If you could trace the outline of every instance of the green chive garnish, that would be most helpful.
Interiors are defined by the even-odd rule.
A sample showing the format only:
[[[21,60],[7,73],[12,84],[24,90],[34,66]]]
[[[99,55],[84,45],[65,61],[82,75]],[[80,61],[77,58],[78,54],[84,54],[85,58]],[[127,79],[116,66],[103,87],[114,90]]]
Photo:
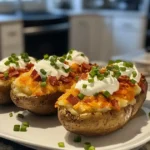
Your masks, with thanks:
[[[84,144],[84,148],[85,150],[89,150],[89,148],[91,145],[91,143],[89,142],[85,142]]]
[[[87,149],[90,150],[95,150],[95,147],[93,146],[91,146]]]
[[[70,54],[67,58],[68,60],[72,60],[72,56]]]
[[[84,57],[85,56],[82,52],[81,56]]]
[[[98,96],[99,94],[99,92],[98,92],[94,94],[94,96]]]
[[[132,68],[133,67],[133,63],[129,62],[123,62],[123,64],[125,67]]]
[[[83,99],[85,95],[81,93],[80,94],[79,92],[78,97],[81,101]]]
[[[134,84],[137,82],[133,79],[131,79],[130,82]]]
[[[136,71],[133,71],[134,72],[132,72],[134,79],[137,75]]]
[[[72,54],[74,50],[71,50],[67,53]]]
[[[20,131],[20,125],[14,125],[14,126],[13,130],[16,131]]]
[[[40,69],[40,72],[44,75],[46,75],[46,71],[44,69]]]
[[[41,82],[41,86],[44,87],[46,86],[46,82],[44,81],[45,82]]]
[[[88,79],[89,84],[90,83],[93,83],[94,81],[94,79],[92,78],[90,79]]]
[[[21,132],[26,132],[27,131],[27,127],[23,125],[22,125],[20,129]]]
[[[63,67],[62,68],[66,73],[70,72],[70,68],[67,68],[67,69]]]
[[[79,76],[76,76],[75,79],[77,82],[79,80]]]
[[[54,65],[55,69],[59,69],[59,65],[58,67],[55,63],[55,67]]]
[[[49,55],[47,54],[46,55],[45,53],[44,58],[46,61],[49,57]]]
[[[119,71],[114,71],[114,77],[119,78],[121,76],[121,72]]]
[[[120,71],[126,71],[126,68],[124,67],[120,67]]]
[[[28,127],[29,127],[29,122],[23,122],[22,125]]]
[[[8,72],[4,72],[4,77],[7,78],[8,76]]]
[[[81,142],[81,140],[82,140],[80,135],[79,135],[75,137],[74,138],[74,142],[78,142],[76,143]]]
[[[65,59],[62,57],[58,60],[63,63],[64,63]]]
[[[29,58],[25,58],[24,61],[25,62],[30,62],[30,59]]]
[[[112,95],[107,91],[104,91],[103,93],[104,97],[108,98]]]
[[[47,77],[46,76],[42,76],[42,81],[46,81],[47,79]]]
[[[109,60],[108,65],[110,65],[116,62],[112,60]]]
[[[82,88],[87,88],[87,86],[88,85],[84,84],[83,83]]]
[[[122,60],[117,60],[114,62],[118,63],[122,62]]]
[[[7,61],[4,63],[7,67],[10,63],[10,61]]]
[[[10,115],[8,116],[13,117],[13,113],[12,112],[8,114]]]
[[[22,114],[17,114],[17,117],[23,119],[24,117],[24,115]]]
[[[64,148],[65,146],[64,142],[59,142],[58,145],[59,147]]]

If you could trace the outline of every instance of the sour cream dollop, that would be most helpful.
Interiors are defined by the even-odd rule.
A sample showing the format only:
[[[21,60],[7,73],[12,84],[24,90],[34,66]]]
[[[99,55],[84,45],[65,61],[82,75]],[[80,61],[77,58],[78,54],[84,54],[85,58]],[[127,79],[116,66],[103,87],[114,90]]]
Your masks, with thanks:
[[[121,73],[121,75],[125,75],[129,77],[131,79],[133,79],[137,82],[139,82],[141,77],[141,73],[139,73],[135,65],[132,66],[134,67],[126,67],[126,69],[125,71],[120,71]],[[125,67],[123,64],[125,62],[121,62],[117,63],[114,63],[114,65],[118,65],[120,67]],[[133,72],[136,72],[136,76],[134,78]]]
[[[69,65],[67,65],[63,63],[58,60],[57,59],[55,63],[58,67],[59,68],[55,68],[55,66],[51,65],[50,60],[47,60],[43,59],[41,60],[35,64],[33,69],[37,71],[40,76],[44,76],[43,75],[40,70],[43,69],[45,70],[46,74],[46,76],[56,76],[57,79],[59,79],[61,75],[65,76],[66,77],[70,74],[64,70],[64,68],[67,69],[69,69]]]
[[[93,83],[89,83],[88,80],[79,80],[76,85],[75,88],[77,89],[83,94],[87,96],[91,96],[99,92],[106,91],[107,91],[111,94],[112,94],[119,89],[119,84],[118,80],[114,77],[113,78],[110,74],[109,76],[105,78],[102,80],[98,80],[97,76],[94,77],[94,81]],[[83,84],[85,84],[88,86],[85,88],[83,88]]]
[[[18,59],[16,62],[19,64],[17,65],[14,63],[10,63],[9,65],[5,65],[5,62],[8,61],[8,57],[1,60],[0,63],[0,72],[5,72],[6,71],[11,67],[13,67],[17,69],[25,69],[25,68],[27,64],[27,62],[24,61],[21,57],[22,56],[18,56],[17,55]],[[30,61],[28,63],[30,63],[35,64],[36,62],[36,60],[32,57],[28,57]]]
[[[83,54],[83,53],[76,50],[70,50],[72,51],[68,52],[66,56],[67,56],[67,61],[69,64],[70,65],[74,64],[75,63],[81,65],[83,63],[89,64],[89,60],[88,57]]]

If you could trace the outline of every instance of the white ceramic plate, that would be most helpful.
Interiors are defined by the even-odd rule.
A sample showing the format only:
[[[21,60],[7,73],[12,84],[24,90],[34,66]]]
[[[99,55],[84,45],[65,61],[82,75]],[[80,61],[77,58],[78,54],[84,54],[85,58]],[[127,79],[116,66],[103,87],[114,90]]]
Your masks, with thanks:
[[[119,130],[109,135],[99,137],[91,138],[82,137],[82,142],[80,143],[75,143],[74,144],[73,139],[75,135],[68,132],[61,126],[56,116],[50,116],[44,117],[36,116],[26,111],[20,111],[15,107],[0,107],[0,137],[1,137],[27,145],[29,145],[42,148],[53,149],[59,149],[58,145],[56,144],[59,142],[64,142],[65,144],[65,149],[68,150],[84,150],[83,146],[85,142],[89,142],[96,147],[96,150],[126,150],[135,148],[140,146],[144,144],[150,140],[150,121],[148,113],[150,112],[150,92],[148,92],[147,99],[144,105],[144,106],[139,112],[134,119],[131,120],[126,126]],[[12,127],[16,124],[21,124],[22,121],[29,121],[30,125],[27,132],[14,132]],[[23,120],[18,120],[16,116],[19,113],[24,113],[25,117]],[[13,112],[13,117],[9,117],[9,112]]]

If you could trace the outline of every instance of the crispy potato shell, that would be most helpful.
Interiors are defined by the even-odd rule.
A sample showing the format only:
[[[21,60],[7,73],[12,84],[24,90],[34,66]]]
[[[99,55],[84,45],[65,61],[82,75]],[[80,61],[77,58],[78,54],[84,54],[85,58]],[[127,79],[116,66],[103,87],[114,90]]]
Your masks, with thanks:
[[[77,115],[73,115],[64,107],[59,107],[58,110],[58,116],[59,120],[61,123],[66,129],[67,130],[74,133],[86,136],[92,136],[105,135],[112,132],[117,130],[117,129],[121,128],[132,118],[133,118],[141,107],[146,98],[146,93],[148,92],[142,92],[137,96],[136,97],[136,104],[132,106],[133,105],[128,105],[127,107],[123,108],[119,111],[111,110],[112,111],[103,112],[99,112],[84,114]],[[145,80],[145,82],[147,88],[147,83]]]

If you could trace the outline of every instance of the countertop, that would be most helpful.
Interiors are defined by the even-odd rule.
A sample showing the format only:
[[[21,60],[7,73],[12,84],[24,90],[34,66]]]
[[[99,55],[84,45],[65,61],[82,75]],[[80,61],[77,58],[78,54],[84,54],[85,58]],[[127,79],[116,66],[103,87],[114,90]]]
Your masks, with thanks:
[[[90,10],[86,9],[82,10],[66,10],[60,9],[56,9],[51,12],[53,13],[49,13],[49,15],[50,17],[56,15],[54,16],[59,15],[66,15],[70,17],[72,16],[81,15],[96,15],[103,16],[116,17],[114,16],[123,17],[132,17],[136,18],[139,17],[137,18],[141,17],[144,18],[148,15],[143,11],[129,11],[113,10]],[[6,23],[18,21],[23,21],[24,19],[24,15],[21,14],[23,13],[17,12],[19,13],[9,14],[0,14],[0,23]],[[36,16],[36,17],[39,15],[32,15],[34,20],[34,16]],[[48,15],[44,16],[47,17],[47,16]]]

